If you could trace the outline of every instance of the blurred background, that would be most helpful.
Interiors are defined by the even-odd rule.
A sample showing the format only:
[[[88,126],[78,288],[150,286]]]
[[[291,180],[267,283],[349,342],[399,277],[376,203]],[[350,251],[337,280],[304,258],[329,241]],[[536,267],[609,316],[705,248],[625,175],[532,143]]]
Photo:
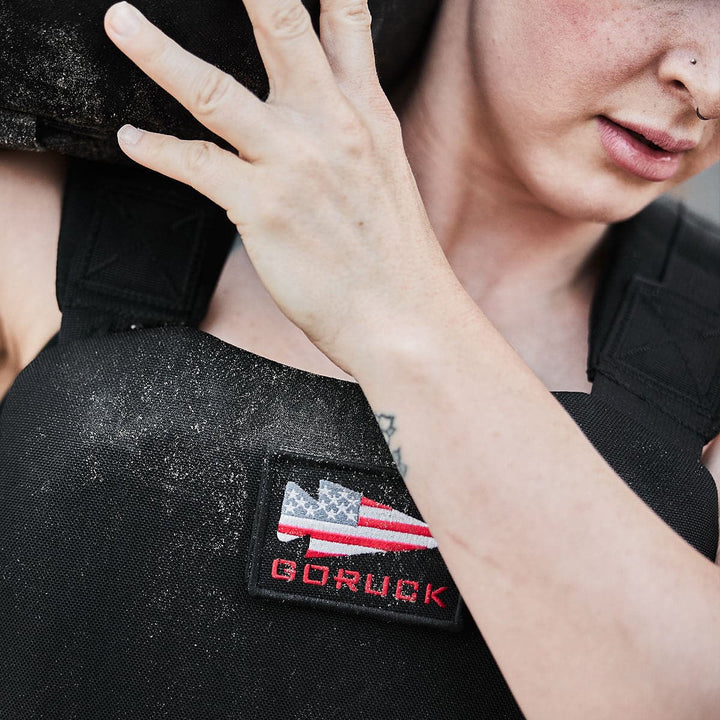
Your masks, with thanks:
[[[720,224],[720,163],[717,163],[703,173],[693,178],[674,190],[672,194],[680,198],[690,207]]]

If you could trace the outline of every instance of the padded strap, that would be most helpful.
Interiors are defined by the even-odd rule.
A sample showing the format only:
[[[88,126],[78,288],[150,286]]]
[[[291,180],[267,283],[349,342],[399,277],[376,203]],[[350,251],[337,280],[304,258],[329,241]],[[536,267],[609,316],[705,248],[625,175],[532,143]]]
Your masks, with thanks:
[[[127,167],[86,160],[69,159],[58,248],[57,297],[63,316],[59,342],[138,327],[152,327],[164,325],[197,325],[205,315],[210,298],[236,232],[223,210],[193,189],[140,166]]]
[[[634,218],[617,226],[609,239],[611,256],[606,276],[596,297],[592,315],[588,375],[593,384],[592,394],[617,407],[678,445],[691,446],[699,455],[703,446],[720,431],[720,230],[675,202],[664,201],[654,204]]]

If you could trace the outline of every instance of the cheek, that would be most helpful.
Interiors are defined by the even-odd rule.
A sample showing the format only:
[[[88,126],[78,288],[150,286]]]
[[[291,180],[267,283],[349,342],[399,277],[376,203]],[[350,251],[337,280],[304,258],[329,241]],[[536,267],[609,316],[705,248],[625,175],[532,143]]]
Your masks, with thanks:
[[[506,3],[490,3],[488,9],[494,30],[491,42],[485,45],[485,68],[492,68],[490,91],[499,96],[502,106],[515,105],[514,112],[548,109],[555,112],[558,120],[572,109],[583,114],[591,100],[619,82],[633,71],[628,67],[633,55],[627,52],[627,1],[623,13],[609,0],[549,0],[528,3],[512,0]],[[482,23],[485,16],[482,12],[478,20]]]
[[[663,12],[658,3],[647,0],[540,0],[532,3],[521,2],[509,3],[515,7],[505,39],[509,46],[514,46],[524,70],[546,89],[565,97],[572,94],[601,96],[649,69],[660,51],[663,39],[667,34],[668,8]],[[514,43],[510,34],[518,31],[522,40]]]
[[[689,163],[687,172],[683,180],[701,172],[708,168],[712,165],[720,161],[720,127],[715,132],[707,146],[701,153],[698,153],[691,163]]]
[[[570,0],[557,0],[546,4],[549,11],[548,15],[551,21],[554,17],[556,26],[561,25],[567,29],[577,41],[586,45],[594,39],[597,33],[598,5],[603,4],[602,0],[596,3],[586,2],[574,2]]]

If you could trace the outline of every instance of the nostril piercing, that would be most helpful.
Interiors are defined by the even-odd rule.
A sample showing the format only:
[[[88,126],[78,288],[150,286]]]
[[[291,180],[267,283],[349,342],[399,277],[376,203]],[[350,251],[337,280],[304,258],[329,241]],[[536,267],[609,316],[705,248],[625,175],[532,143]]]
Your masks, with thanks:
[[[690,62],[692,65],[696,65],[697,64],[697,60],[698,59],[694,58],[690,60]]]

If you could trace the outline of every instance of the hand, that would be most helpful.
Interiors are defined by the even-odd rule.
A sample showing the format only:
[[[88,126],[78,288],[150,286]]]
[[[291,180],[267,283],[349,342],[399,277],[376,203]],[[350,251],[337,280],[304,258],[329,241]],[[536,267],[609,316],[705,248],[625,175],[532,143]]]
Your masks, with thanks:
[[[150,77],[173,96],[203,124],[238,150],[236,155],[208,142],[180,140],[168,135],[130,130],[119,134],[121,148],[133,161],[191,186],[224,208],[239,232],[259,276],[283,312],[330,358],[351,374],[353,356],[380,334],[421,310],[424,300],[431,301],[439,285],[454,277],[435,239],[404,151],[399,122],[377,79],[366,0],[321,0],[320,41],[300,0],[244,0],[269,78],[270,96],[264,103],[226,73],[185,51],[127,3],[114,4],[105,15],[105,28],[111,40]],[[125,33],[121,21],[128,20]]]

